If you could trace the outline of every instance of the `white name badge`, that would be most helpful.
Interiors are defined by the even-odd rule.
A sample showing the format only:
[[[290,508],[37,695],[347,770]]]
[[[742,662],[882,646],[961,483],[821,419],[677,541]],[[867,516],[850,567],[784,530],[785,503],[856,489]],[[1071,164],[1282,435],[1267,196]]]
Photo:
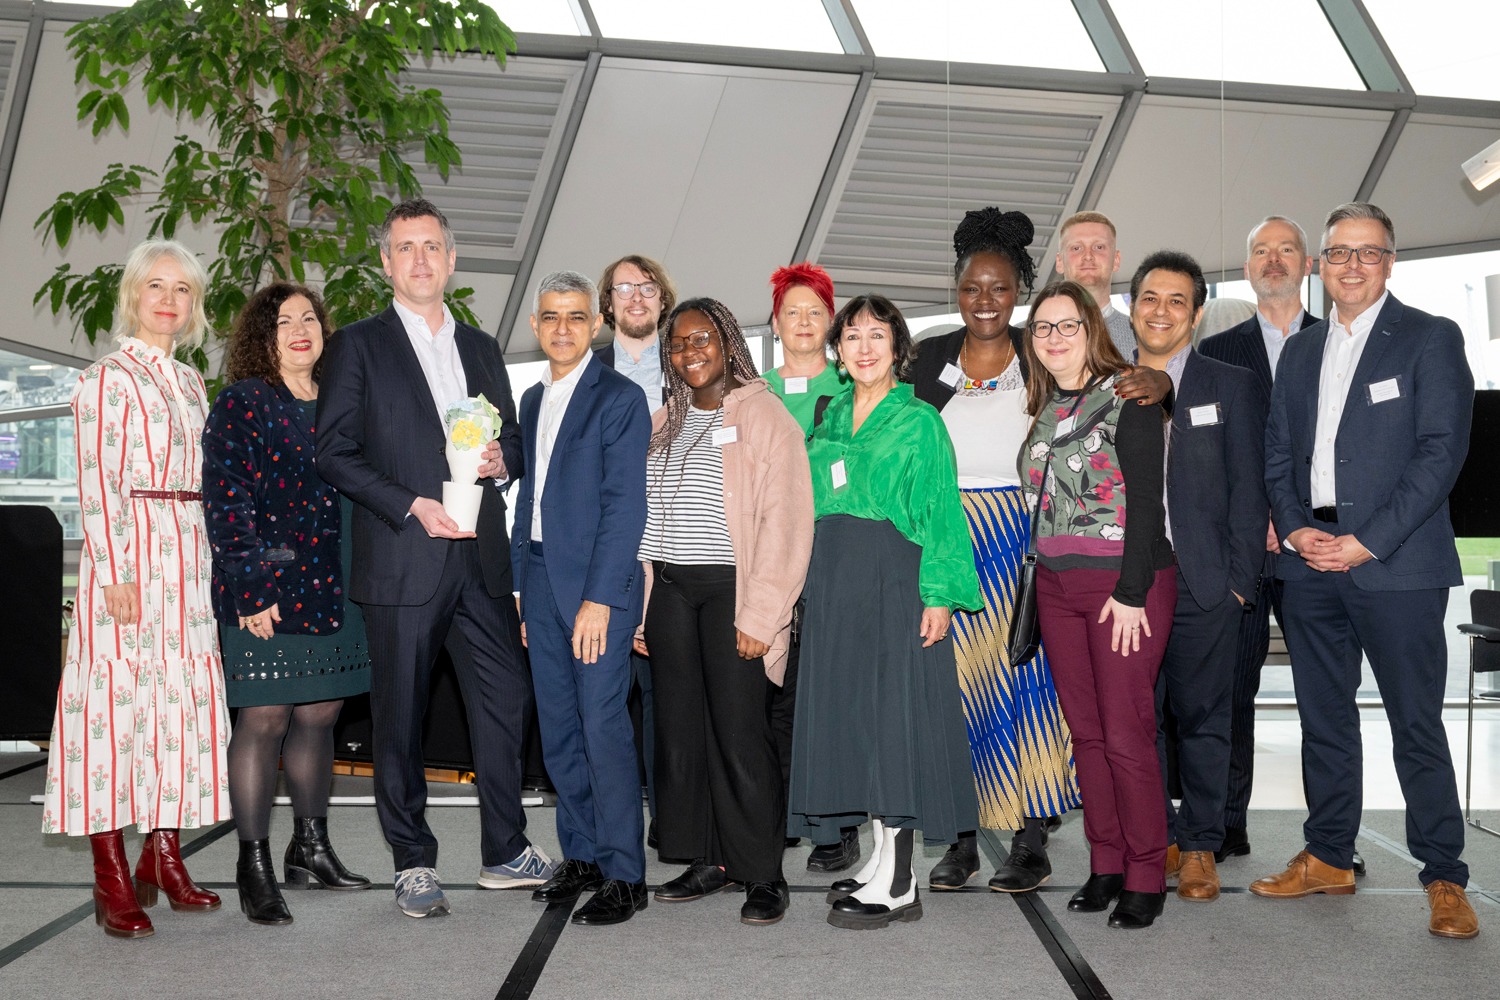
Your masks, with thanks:
[[[1077,419],[1076,415],[1071,415],[1060,420],[1057,425],[1054,435],[1054,440],[1057,440],[1071,433],[1075,427]]]
[[[946,363],[939,377],[939,380],[950,387],[957,389],[964,377],[961,369],[951,363]]]
[[[1395,377],[1378,382],[1368,384],[1367,389],[1370,403],[1375,404],[1395,399],[1400,398],[1401,392],[1399,379]]]
[[[788,377],[784,379],[784,392],[789,395],[794,394],[805,394],[808,390],[808,378],[804,376],[800,377]]]
[[[832,464],[830,469],[832,485],[835,490],[839,489],[847,484],[847,476],[844,460],[840,459]]]
[[[712,443],[716,446],[723,446],[737,441],[737,426],[731,426],[729,427],[722,427],[714,430],[712,434]]]
[[[1215,403],[1196,406],[1189,408],[1189,416],[1192,427],[1218,425],[1221,421],[1219,403]]]

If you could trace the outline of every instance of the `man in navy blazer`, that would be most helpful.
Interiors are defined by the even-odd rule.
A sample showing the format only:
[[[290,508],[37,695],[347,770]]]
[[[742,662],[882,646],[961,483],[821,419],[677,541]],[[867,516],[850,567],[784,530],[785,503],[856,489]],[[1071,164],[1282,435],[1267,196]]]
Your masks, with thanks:
[[[452,232],[438,208],[418,198],[393,207],[380,233],[382,260],[393,287],[394,304],[381,314],[346,326],[330,341],[320,387],[316,460],[321,477],[354,500],[352,571],[347,591],[364,609],[371,654],[371,705],[376,809],[395,860],[397,905],[410,917],[447,914],[448,903],[435,874],[438,843],[424,817],[427,792],[421,741],[434,661],[445,645],[453,660],[465,703],[480,801],[481,887],[508,888],[540,885],[553,873],[549,859],[526,841],[520,798],[522,732],[531,696],[513,599],[501,484],[522,474],[524,464],[508,375],[495,339],[454,320],[442,296],[457,259]],[[441,506],[442,484],[449,478],[443,412],[453,401],[482,394],[500,410],[502,422],[498,448],[491,444],[479,474],[486,483],[475,532],[462,532]]]
[[[1192,257],[1173,250],[1148,254],[1131,279],[1131,315],[1140,363],[1167,372],[1174,382],[1175,398],[1167,448],[1166,503],[1168,530],[1177,558],[1178,598],[1158,682],[1158,754],[1165,774],[1166,739],[1161,722],[1168,704],[1176,721],[1183,806],[1176,811],[1168,794],[1168,874],[1178,873],[1178,897],[1196,901],[1216,900],[1221,890],[1214,855],[1223,840],[1224,802],[1228,785],[1231,706],[1236,644],[1240,624],[1255,593],[1264,550],[1267,503],[1263,486],[1263,445],[1267,401],[1248,371],[1203,357],[1192,349],[1192,333],[1202,314],[1208,288],[1201,268]]]
[[[1284,619],[1303,732],[1303,771],[1310,814],[1304,826],[1305,847],[1282,873],[1252,883],[1252,893],[1289,899],[1314,893],[1353,894],[1352,854],[1362,809],[1362,752],[1357,693],[1359,650],[1369,658],[1391,728],[1397,774],[1407,806],[1407,848],[1422,864],[1433,935],[1467,938],[1478,934],[1478,921],[1465,895],[1464,832],[1454,772],[1441,716],[1447,667],[1443,620],[1450,588],[1463,583],[1447,501],[1468,450],[1474,384],[1457,324],[1403,305],[1385,289],[1395,257],[1394,225],[1374,204],[1348,203],[1331,211],[1322,236],[1322,279],[1334,304],[1328,318],[1290,338],[1278,367],[1266,440],[1266,485],[1281,547],[1277,573],[1285,582]]]
[[[595,285],[578,272],[558,271],[541,279],[530,324],[550,362],[541,382],[526,391],[520,408],[527,476],[521,481],[511,554],[536,694],[545,763],[557,792],[557,827],[565,858],[552,879],[535,891],[533,899],[548,902],[572,900],[585,890],[598,890],[571,918],[575,924],[614,924],[647,907],[642,815],[637,758],[628,704],[631,682],[631,637],[642,616],[644,580],[638,553],[646,518],[646,455],[652,426],[644,393],[625,376],[603,366],[591,353],[591,341],[603,320],[594,310]]]
[[[1274,372],[1287,337],[1317,321],[1302,306],[1302,287],[1313,266],[1304,229],[1286,216],[1271,215],[1262,220],[1248,233],[1244,273],[1257,297],[1257,313],[1243,323],[1198,342],[1197,351],[1203,355],[1251,371],[1267,400],[1272,392]],[[1253,783],[1255,706],[1269,644],[1270,613],[1275,608],[1280,622],[1281,585],[1276,576],[1276,557],[1281,547],[1267,516],[1266,540],[1257,591],[1245,596],[1252,606],[1242,618],[1238,634],[1231,716],[1229,785],[1224,814],[1225,839],[1215,855],[1217,862],[1250,853],[1247,815]],[[1363,864],[1356,854],[1355,873],[1363,874]]]

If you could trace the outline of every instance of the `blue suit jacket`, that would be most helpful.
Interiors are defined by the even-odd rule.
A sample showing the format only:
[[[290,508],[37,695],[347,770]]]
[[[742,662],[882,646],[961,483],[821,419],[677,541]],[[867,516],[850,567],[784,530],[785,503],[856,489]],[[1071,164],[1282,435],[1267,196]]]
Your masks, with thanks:
[[[644,394],[634,382],[588,357],[560,425],[550,459],[541,503],[545,565],[561,620],[571,623],[584,599],[615,608],[610,627],[635,626],[641,620],[644,579],[638,554],[646,517],[646,457],[652,426]],[[514,578],[521,597],[521,619],[527,618],[528,591],[526,584],[536,483],[530,474],[520,482],[516,504],[511,555]],[[539,414],[544,386],[538,382],[524,393],[519,411],[526,468],[535,470]]]
[[[1355,372],[1335,438],[1337,525],[1312,521],[1310,481],[1321,364],[1329,327],[1325,320],[1292,336],[1284,347],[1277,371],[1266,438],[1266,485],[1279,538],[1308,525],[1356,537],[1376,558],[1350,570],[1353,582],[1364,590],[1389,591],[1451,587],[1463,583],[1446,501],[1468,452],[1474,388],[1459,327],[1450,320],[1425,314],[1388,296],[1373,326]],[[1287,580],[1309,579],[1315,572],[1298,555],[1284,551],[1278,561],[1278,577]],[[1393,381],[1399,396],[1372,403],[1370,387]]]
[[[1249,371],[1202,356],[1191,349],[1182,374],[1171,424],[1167,479],[1168,510],[1178,564],[1193,600],[1205,610],[1219,606],[1233,592],[1253,603],[1264,563],[1267,502],[1263,482],[1263,449],[1268,399]]]
[[[1203,356],[1253,371],[1266,397],[1270,396],[1273,386],[1272,374],[1257,314],[1242,323],[1222,332],[1203,339],[1196,348]],[[1295,332],[1305,329],[1318,321],[1303,309]]]

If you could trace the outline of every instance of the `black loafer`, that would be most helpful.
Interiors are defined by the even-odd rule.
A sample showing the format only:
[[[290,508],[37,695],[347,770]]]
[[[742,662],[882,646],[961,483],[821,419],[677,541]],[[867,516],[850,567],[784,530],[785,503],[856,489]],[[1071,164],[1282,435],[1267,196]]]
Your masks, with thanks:
[[[1032,891],[1050,879],[1052,868],[1045,852],[1036,853],[1026,843],[1018,843],[1013,847],[1009,856],[987,883],[992,891],[1015,893]]]
[[[1356,877],[1362,877],[1366,875],[1366,863],[1362,856],[1358,851],[1352,852],[1352,860],[1351,867]]]
[[[599,889],[604,883],[603,873],[597,864],[569,859],[560,865],[551,879],[533,891],[532,896],[533,901],[548,903],[575,899],[584,892]]]
[[[806,867],[808,871],[821,872],[836,872],[846,870],[861,859],[861,849],[857,827],[841,829],[839,842],[835,844],[815,846],[809,856]]]
[[[723,869],[698,859],[684,873],[660,886],[654,894],[656,900],[667,903],[677,903],[691,901],[737,886],[727,876]]]
[[[929,885],[933,890],[960,890],[979,870],[979,859],[976,840],[969,838],[965,838],[957,844],[951,846],[938,863],[934,866],[929,875]]]
[[[784,879],[771,882],[749,882],[746,887],[747,898],[741,909],[741,923],[753,925],[769,925],[779,922],[783,917],[789,905],[789,889]]]
[[[571,916],[572,924],[598,926],[616,924],[629,920],[635,913],[646,908],[649,901],[645,882],[629,883],[622,880],[610,879],[604,882],[597,892]]]
[[[1219,850],[1215,851],[1214,856],[1216,864],[1221,864],[1227,859],[1233,857],[1246,856],[1251,853],[1246,827],[1226,827],[1223,841]]]
[[[1068,910],[1074,912],[1101,912],[1109,908],[1110,904],[1122,893],[1124,881],[1124,874],[1101,874],[1093,873],[1078,892],[1071,897],[1067,905]]]
[[[1166,892],[1153,893],[1122,890],[1117,904],[1108,921],[1109,927],[1124,929],[1141,929],[1151,926],[1157,916],[1162,914]]]

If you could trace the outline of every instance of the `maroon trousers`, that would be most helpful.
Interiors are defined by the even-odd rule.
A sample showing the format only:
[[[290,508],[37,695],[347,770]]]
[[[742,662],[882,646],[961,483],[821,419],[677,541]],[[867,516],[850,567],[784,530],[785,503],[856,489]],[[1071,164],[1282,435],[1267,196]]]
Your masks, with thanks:
[[[1110,650],[1113,619],[1098,623],[1100,613],[1119,580],[1116,571],[1075,569],[1059,572],[1037,567],[1037,603],[1040,626],[1060,704],[1072,734],[1074,759],[1083,802],[1085,834],[1090,844],[1092,873],[1124,874],[1127,891],[1164,892],[1167,837],[1163,784],[1156,749],[1157,726],[1154,689],[1173,619],[1178,594],[1174,568],[1159,569],[1147,597],[1146,613],[1153,635],[1140,634],[1140,649],[1125,656]]]

